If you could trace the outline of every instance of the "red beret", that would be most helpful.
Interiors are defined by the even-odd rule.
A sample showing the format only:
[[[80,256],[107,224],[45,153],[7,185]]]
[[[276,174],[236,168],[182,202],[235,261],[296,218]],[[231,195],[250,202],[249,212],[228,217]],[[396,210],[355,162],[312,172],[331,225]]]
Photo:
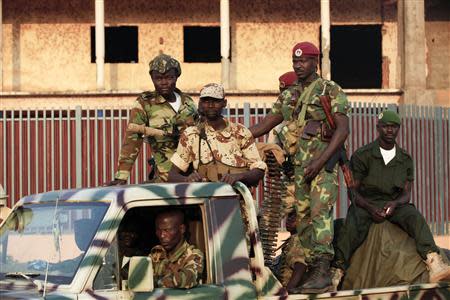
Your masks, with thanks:
[[[285,73],[279,77],[279,87],[282,88],[284,88],[293,85],[296,80],[297,80],[297,76],[295,72],[294,71],[290,71]]]
[[[317,47],[313,44],[308,42],[301,42],[297,44],[296,44],[292,50],[292,53],[293,57],[310,56],[319,56],[320,52]]]

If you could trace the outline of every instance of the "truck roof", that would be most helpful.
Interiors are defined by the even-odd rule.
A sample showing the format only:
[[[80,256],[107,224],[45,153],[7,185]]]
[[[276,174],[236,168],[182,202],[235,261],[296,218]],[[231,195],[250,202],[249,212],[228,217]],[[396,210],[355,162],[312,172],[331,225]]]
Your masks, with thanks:
[[[25,203],[31,203],[50,202],[59,199],[58,201],[109,201],[113,202],[119,200],[125,203],[139,199],[152,200],[187,198],[222,197],[236,196],[236,193],[230,185],[222,183],[211,182],[205,183],[154,183],[134,185],[123,185],[107,187],[85,188],[53,191],[26,196],[21,200]]]

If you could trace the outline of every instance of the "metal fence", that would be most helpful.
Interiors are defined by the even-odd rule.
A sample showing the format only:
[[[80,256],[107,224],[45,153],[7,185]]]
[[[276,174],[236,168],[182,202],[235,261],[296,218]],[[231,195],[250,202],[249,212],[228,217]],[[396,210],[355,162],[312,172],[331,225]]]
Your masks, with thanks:
[[[112,179],[116,168],[117,160],[129,113],[128,109],[101,109],[77,107],[74,109],[24,110],[0,110],[0,181],[9,196],[8,204],[12,206],[19,199],[25,195],[61,189],[98,186]],[[450,119],[450,109],[439,107],[423,107],[412,105],[393,105],[366,103],[354,103],[352,107],[350,127],[351,134],[348,140],[348,149],[351,154],[359,147],[376,139],[376,117],[381,110],[386,108],[397,110],[404,120],[398,140],[399,145],[407,150],[414,158],[416,179],[414,183],[412,201],[424,215],[435,234],[449,234],[450,218],[449,194],[450,190]],[[247,104],[240,107],[227,107],[226,114],[231,120],[249,126],[258,122],[269,112],[270,107]],[[144,146],[134,166],[129,182],[134,183],[143,182],[149,170],[146,162],[151,154],[149,147]],[[336,216],[345,216],[349,204],[344,183],[340,185],[340,196],[336,208]],[[258,197],[262,194],[258,189]]]

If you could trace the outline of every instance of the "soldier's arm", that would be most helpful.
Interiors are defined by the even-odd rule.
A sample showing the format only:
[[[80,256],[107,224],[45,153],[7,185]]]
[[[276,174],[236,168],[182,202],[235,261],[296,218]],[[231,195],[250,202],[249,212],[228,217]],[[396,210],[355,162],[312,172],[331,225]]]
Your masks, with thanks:
[[[412,185],[412,182],[408,181],[406,181],[405,185],[401,194],[395,200],[387,202],[383,208],[386,216],[387,217],[391,216],[394,212],[396,208],[396,207],[404,205],[410,202]]]
[[[277,99],[272,106],[270,113],[264,117],[261,121],[249,128],[249,129],[252,134],[254,138],[257,138],[270,132],[270,131],[284,120],[284,117],[282,112],[282,108],[285,107],[286,103],[292,99],[293,93],[288,89],[283,92],[279,95]]]
[[[227,174],[222,177],[220,181],[233,185],[236,181],[240,181],[247,185],[252,186],[257,185],[260,180],[264,177],[264,173],[267,168],[266,164],[262,160],[259,153],[254,139],[251,132],[245,127],[241,126],[239,134],[242,138],[238,140],[239,142],[239,146],[242,152],[243,158],[247,163],[250,170],[237,174]]]
[[[195,248],[192,253],[185,258],[180,262],[172,264],[168,266],[166,275],[160,279],[160,286],[167,288],[182,288],[187,289],[192,288],[198,285],[199,280],[203,272],[203,255],[201,251]]]
[[[181,173],[187,171],[190,165],[195,159],[195,155],[193,145],[194,141],[193,139],[194,135],[188,133],[185,131],[181,134],[177,149],[177,150],[171,158],[172,166],[168,176],[168,182],[200,182],[204,179],[195,171],[187,176],[185,176]]]
[[[224,174],[220,181],[223,182],[233,185],[238,181],[242,182],[243,183],[248,186],[256,186],[259,182],[264,176],[264,171],[260,169],[256,168],[251,170],[236,174]]]
[[[407,163],[407,176],[406,181],[401,194],[393,201],[388,202],[384,207],[384,210],[387,218],[393,214],[396,207],[404,205],[410,202],[411,197],[412,183],[414,179],[414,172],[412,159],[410,159]]]
[[[187,176],[181,175],[182,171],[174,164],[173,163],[171,169],[169,172],[168,178],[168,182],[201,182],[206,180],[202,177],[201,177],[199,173],[195,171],[190,174]]]
[[[361,182],[367,175],[368,177],[369,166],[364,157],[359,154],[361,153],[357,151],[357,152],[353,154],[351,158],[350,165],[354,179],[354,187],[351,189],[353,198],[350,200],[357,206],[364,209],[370,213],[373,219],[377,222],[379,222],[383,220],[385,216],[383,209],[376,207],[369,202],[365,197],[361,195],[360,191],[362,183]]]
[[[325,150],[321,154],[317,159],[311,161],[311,162],[305,169],[305,177],[306,181],[311,181],[319,172],[330,158],[344,143],[349,133],[349,120],[347,116],[341,113],[337,113],[333,115],[336,126],[335,132],[332,137],[330,142]]]
[[[128,178],[135,161],[140,152],[143,142],[143,138],[141,133],[132,132],[127,130],[124,137],[120,153],[119,155],[117,172],[115,174],[115,179],[118,180],[126,181]],[[134,106],[131,110],[129,120],[129,124],[146,125],[148,122],[147,116],[141,105],[137,99]]]
[[[249,129],[254,137],[257,138],[264,135],[268,133],[275,127],[283,121],[283,116],[280,114],[276,114],[270,113],[264,117],[263,120],[256,124],[250,127]]]

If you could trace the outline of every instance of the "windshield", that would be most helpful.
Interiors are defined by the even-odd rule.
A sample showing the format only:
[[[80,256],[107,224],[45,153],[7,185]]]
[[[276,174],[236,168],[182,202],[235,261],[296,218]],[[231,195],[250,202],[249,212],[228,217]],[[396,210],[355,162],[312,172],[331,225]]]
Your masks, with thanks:
[[[69,284],[72,280],[85,253],[108,207],[109,203],[89,202],[75,203],[57,202],[52,203],[23,205],[15,210],[8,218],[0,230],[0,279],[13,276],[18,271],[36,279],[44,280],[48,262],[48,282],[59,284]]]

